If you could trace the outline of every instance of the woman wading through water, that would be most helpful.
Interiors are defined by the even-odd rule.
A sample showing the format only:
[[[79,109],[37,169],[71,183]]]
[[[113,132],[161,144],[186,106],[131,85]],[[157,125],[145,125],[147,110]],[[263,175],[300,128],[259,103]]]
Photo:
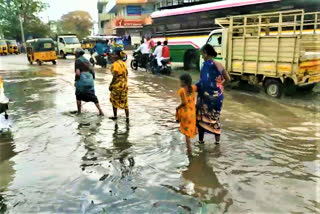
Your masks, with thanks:
[[[197,109],[197,124],[199,136],[199,143],[204,143],[204,134],[206,133],[215,134],[215,143],[218,144],[220,143],[220,136],[221,132],[220,121],[220,114],[224,97],[223,94],[223,83],[231,79],[228,74],[220,63],[215,61],[214,58],[218,55],[214,49],[211,45],[207,44],[201,49],[201,54],[204,61],[201,71],[200,76],[200,80],[196,85],[198,90]]]

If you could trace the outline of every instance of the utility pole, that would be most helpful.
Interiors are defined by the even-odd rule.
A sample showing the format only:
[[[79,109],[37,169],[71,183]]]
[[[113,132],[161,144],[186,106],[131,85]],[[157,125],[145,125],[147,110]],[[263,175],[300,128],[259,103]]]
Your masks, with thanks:
[[[22,43],[25,44],[25,39],[23,25],[23,21],[20,13],[19,15],[20,25],[21,31]]]

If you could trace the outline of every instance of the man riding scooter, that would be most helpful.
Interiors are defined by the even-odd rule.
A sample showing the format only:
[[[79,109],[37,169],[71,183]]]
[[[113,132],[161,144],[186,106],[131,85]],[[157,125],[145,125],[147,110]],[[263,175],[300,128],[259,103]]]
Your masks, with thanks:
[[[97,42],[95,46],[94,47],[91,52],[92,54],[92,60],[90,60],[92,64],[96,64],[100,65],[104,67],[106,66],[107,62],[105,62],[105,55],[109,53],[110,53],[110,47],[108,43],[109,43],[109,40],[105,40],[107,41],[101,41]]]
[[[155,69],[155,73],[159,73],[160,69],[162,65],[161,60],[159,64],[159,61],[162,57],[162,51],[163,45],[162,47],[160,40],[159,42],[158,40],[157,45],[153,54],[154,57],[155,55],[155,59],[153,64],[154,64]]]

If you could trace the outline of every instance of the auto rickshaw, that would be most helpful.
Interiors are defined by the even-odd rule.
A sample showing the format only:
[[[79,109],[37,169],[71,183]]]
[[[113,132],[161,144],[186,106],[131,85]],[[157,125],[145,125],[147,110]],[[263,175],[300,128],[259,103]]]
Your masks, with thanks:
[[[36,63],[40,66],[45,62],[52,62],[55,66],[57,58],[56,53],[54,42],[52,39],[48,38],[39,38],[41,39],[37,39],[29,40],[27,42],[27,57],[30,64],[33,64],[33,62],[38,62]]]
[[[85,38],[81,41],[81,45],[82,49],[86,50],[86,48],[89,52],[95,45],[95,42],[91,39],[89,38]]]
[[[0,40],[0,55],[7,55],[8,54],[8,50],[6,41],[4,40]]]
[[[8,53],[13,54],[19,54],[19,51],[17,43],[15,40],[8,40],[6,41],[8,48]]]

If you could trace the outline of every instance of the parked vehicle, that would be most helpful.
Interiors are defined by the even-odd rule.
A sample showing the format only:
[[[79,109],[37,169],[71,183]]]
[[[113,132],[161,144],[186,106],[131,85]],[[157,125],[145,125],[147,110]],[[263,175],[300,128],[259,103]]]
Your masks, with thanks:
[[[7,44],[5,40],[0,40],[0,55],[7,55],[8,53],[8,49]]]
[[[54,64],[56,64],[57,57],[56,54],[54,42],[52,39],[46,38],[42,38],[38,39],[29,40],[26,42],[27,46],[27,57],[30,64],[33,64],[33,62],[37,62],[37,64],[41,66],[44,62],[51,62]]]
[[[13,54],[19,54],[18,46],[16,41],[14,40],[8,40],[6,41],[8,49],[8,53]]]
[[[78,38],[77,39],[76,35],[58,35],[57,38],[57,54],[62,58],[66,58],[67,55],[75,55],[76,50],[79,48],[81,48],[81,45]]]
[[[314,85],[320,81],[320,76],[319,72],[320,64],[320,31],[317,24],[317,17],[320,17],[320,12],[306,13],[302,10],[295,10],[293,11],[284,11],[269,13],[254,14],[221,18],[216,19],[216,24],[220,25],[222,29],[212,31],[207,42],[215,48],[218,54],[215,60],[220,60],[233,79],[248,81],[249,84],[263,84],[265,91],[270,96],[279,98],[283,93],[291,94],[295,92],[296,87],[305,87],[312,89]]]
[[[138,68],[144,68],[148,71],[152,70],[151,69],[151,62],[152,60],[151,55],[143,55],[140,51],[138,52],[134,52],[133,54],[133,58],[130,65],[133,70],[138,70]]]

